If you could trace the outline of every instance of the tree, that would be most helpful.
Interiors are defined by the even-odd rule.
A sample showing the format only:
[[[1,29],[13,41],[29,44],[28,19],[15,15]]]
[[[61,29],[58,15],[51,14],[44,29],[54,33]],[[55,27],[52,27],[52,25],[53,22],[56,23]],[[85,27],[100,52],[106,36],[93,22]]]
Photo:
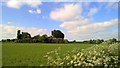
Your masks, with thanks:
[[[73,43],[76,43],[76,40],[73,40]]]
[[[39,35],[35,35],[37,36],[31,37],[31,35],[27,32],[21,32],[19,29],[17,32],[17,39],[16,40],[12,40],[14,41],[20,43],[18,42],[23,43],[28,43],[32,42],[37,43],[37,42],[48,43],[67,43],[68,41],[69,40],[64,40],[64,34],[59,30],[55,30],[51,31],[52,35],[53,36],[49,36],[49,37],[45,34],[41,36]]]
[[[99,39],[97,39],[96,42],[96,44],[99,44],[103,42]]]
[[[51,32],[53,37],[57,38],[61,38],[64,39],[64,34],[59,30],[54,30]]]
[[[112,41],[113,42],[117,42],[117,39],[113,38]]]
[[[109,39],[110,44],[111,43],[113,43],[117,42],[117,39],[113,38],[111,39]]]
[[[53,42],[53,37],[51,36],[49,36],[47,42],[49,43],[53,43],[52,40]]]
[[[87,41],[91,44],[93,43],[93,40],[91,40]]]
[[[15,42],[16,39],[11,39],[12,42]]]
[[[10,42],[12,40],[8,39],[7,38],[7,42]]]
[[[27,32],[22,32],[22,39],[29,38],[31,38],[31,35]]]
[[[6,42],[6,40],[4,39],[2,39],[2,42]]]
[[[17,39],[22,39],[21,31],[19,29],[17,32]]]
[[[36,42],[34,43],[39,42],[42,41],[40,39],[40,35],[37,35],[32,38],[33,40],[33,42]]]
[[[40,37],[41,41],[41,42],[45,43],[43,42],[47,42],[48,38],[49,37],[45,34]]]
[[[17,31],[17,32],[17,39],[20,39],[31,38],[31,35],[27,32],[22,32],[22,35],[20,30]]]

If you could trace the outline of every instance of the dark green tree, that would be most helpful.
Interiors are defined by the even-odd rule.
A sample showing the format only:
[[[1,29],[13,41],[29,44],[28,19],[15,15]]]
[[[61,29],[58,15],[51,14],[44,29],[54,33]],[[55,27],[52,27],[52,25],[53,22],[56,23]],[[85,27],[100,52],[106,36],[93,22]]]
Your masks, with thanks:
[[[49,36],[47,42],[49,43],[53,43],[52,40],[53,42],[53,37],[51,36]]]
[[[22,39],[21,31],[19,29],[17,32],[17,39]]]
[[[7,42],[10,42],[12,40],[8,39],[7,38]]]
[[[22,32],[22,39],[29,38],[31,38],[31,35],[27,32]]]
[[[98,44],[102,43],[102,40],[98,39],[96,40],[96,44]]]
[[[113,43],[117,42],[117,39],[113,38],[109,40],[112,44]]]
[[[59,30],[54,30],[51,32],[53,37],[57,38],[61,38],[64,39],[64,34]]]
[[[32,38],[33,40],[33,42],[41,42],[40,37],[40,35],[37,35]]]
[[[45,34],[40,37],[41,41],[41,42],[46,43],[44,42],[48,42],[48,36]]]
[[[73,40],[73,43],[76,43],[76,40]]]

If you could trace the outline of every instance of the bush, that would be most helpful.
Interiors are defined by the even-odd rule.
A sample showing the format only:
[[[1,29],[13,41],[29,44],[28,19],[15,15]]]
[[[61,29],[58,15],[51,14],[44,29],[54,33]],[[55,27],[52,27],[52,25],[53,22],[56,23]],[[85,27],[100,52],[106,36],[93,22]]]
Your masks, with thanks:
[[[99,66],[106,67],[110,67],[114,68],[119,66],[117,66],[118,64],[118,43],[114,43],[116,44],[104,45],[96,45],[84,50],[74,50],[68,53],[65,53],[67,54],[63,56],[65,57],[62,57],[58,54],[60,54],[59,51],[60,50],[61,50],[60,48],[56,49],[53,51],[49,52],[44,56],[47,60],[48,61],[48,65],[53,66],[82,66],[80,67],[89,66]]]

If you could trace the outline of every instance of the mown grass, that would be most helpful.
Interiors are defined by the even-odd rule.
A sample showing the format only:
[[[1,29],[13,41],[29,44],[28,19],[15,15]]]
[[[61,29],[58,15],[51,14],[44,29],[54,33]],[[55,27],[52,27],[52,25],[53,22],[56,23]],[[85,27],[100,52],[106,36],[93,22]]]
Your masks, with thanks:
[[[62,55],[69,51],[72,51],[74,49],[83,49],[93,46],[90,44],[72,44],[74,43],[70,44],[55,44],[39,43],[2,43],[2,61],[3,61],[2,65],[5,66],[40,66],[41,64],[46,65],[47,65],[47,60],[43,57],[46,53],[55,49],[59,47],[61,48],[60,54]]]

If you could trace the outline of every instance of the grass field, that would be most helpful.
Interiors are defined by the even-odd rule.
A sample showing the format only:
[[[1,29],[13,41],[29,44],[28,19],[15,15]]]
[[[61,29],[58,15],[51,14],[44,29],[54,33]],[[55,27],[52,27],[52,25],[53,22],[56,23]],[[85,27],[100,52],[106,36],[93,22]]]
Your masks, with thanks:
[[[44,57],[43,59],[43,57],[46,53],[55,49],[59,47],[61,48],[61,55],[65,54],[65,53],[74,49],[83,49],[93,46],[90,44],[50,44],[34,43],[2,43],[2,54],[3,52],[2,56],[3,64],[1,65],[6,66],[40,66],[41,64],[46,65],[47,61]]]

